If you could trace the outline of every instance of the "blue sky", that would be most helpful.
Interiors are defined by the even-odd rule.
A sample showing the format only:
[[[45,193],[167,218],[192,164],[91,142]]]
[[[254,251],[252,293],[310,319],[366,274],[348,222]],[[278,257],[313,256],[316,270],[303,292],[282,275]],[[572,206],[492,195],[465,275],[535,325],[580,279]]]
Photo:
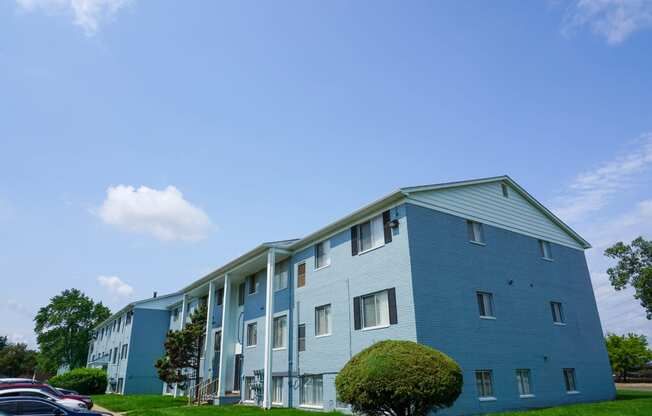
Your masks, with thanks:
[[[19,0],[0,3],[0,332],[34,345],[31,317],[51,296],[73,286],[117,310],[128,301],[176,290],[261,242],[302,236],[401,186],[509,174],[596,246],[587,255],[605,331],[652,333],[652,326],[629,291],[617,293],[607,283],[602,249],[612,242],[641,235],[652,238],[652,55],[652,2],[599,0],[523,2],[340,1],[204,2],[124,0]]]

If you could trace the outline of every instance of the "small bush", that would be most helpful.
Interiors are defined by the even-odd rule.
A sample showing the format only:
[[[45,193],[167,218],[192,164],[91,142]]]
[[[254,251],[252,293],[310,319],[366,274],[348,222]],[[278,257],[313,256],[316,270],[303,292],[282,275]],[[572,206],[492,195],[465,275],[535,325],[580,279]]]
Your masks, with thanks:
[[[107,374],[105,370],[92,368],[77,368],[63,374],[50,378],[49,382],[52,386],[74,390],[84,395],[97,394],[102,394],[106,391],[107,383]]]
[[[354,412],[373,416],[390,414],[405,416],[425,416],[431,411],[452,406],[461,393],[463,378],[459,365],[448,356],[432,348],[409,341],[389,341],[379,342],[353,356],[336,378],[336,387],[339,400],[351,404]]]

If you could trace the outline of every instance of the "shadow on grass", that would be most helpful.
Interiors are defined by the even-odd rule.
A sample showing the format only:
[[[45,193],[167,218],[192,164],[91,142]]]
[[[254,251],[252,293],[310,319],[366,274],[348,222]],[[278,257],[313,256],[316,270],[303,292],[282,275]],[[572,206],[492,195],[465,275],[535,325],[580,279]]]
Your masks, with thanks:
[[[652,392],[648,391],[628,390],[618,390],[616,401],[637,400],[646,400],[644,399],[652,400]]]

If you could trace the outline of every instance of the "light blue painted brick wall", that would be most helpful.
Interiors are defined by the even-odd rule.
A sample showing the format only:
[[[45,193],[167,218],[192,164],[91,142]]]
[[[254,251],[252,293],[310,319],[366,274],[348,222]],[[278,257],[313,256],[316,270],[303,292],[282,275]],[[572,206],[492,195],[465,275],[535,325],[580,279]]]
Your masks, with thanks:
[[[306,261],[306,287],[298,288],[293,280],[293,331],[301,323],[306,324],[306,351],[299,353],[297,361],[296,338],[292,342],[293,371],[299,374],[324,374],[324,409],[333,409],[336,399],[334,384],[335,375],[354,354],[382,339],[404,339],[417,340],[413,306],[405,206],[400,206],[391,210],[391,217],[400,220],[399,228],[394,232],[392,242],[360,255],[352,256],[351,251],[350,233],[348,229],[330,238],[331,265],[316,271],[314,265],[314,246],[309,247],[295,254],[292,259],[292,275],[296,276],[296,269],[299,263]],[[371,293],[392,287],[396,288],[398,323],[385,328],[366,331],[353,329],[353,297]],[[331,315],[332,327],[330,336],[315,337],[315,307],[331,303]],[[290,394],[294,407],[299,404],[298,382],[294,382]]]
[[[606,400],[614,397],[615,392],[598,314],[583,251],[552,244],[553,261],[543,261],[539,252],[538,240],[498,228],[485,226],[486,247],[468,243],[466,221],[462,218],[407,204],[407,210],[418,341],[440,350],[454,358],[462,366],[465,381],[462,395],[453,407],[442,414],[468,414],[520,408],[549,406],[572,402]],[[496,401],[482,403],[478,400],[474,381],[474,369],[493,369]],[[535,398],[520,400],[514,371],[519,368],[530,368],[532,373]],[[476,291],[493,292],[496,321],[479,319]],[[569,395],[565,393],[562,371],[565,367],[576,368],[579,395]],[[550,306],[551,301],[563,302],[566,326],[553,325]]]

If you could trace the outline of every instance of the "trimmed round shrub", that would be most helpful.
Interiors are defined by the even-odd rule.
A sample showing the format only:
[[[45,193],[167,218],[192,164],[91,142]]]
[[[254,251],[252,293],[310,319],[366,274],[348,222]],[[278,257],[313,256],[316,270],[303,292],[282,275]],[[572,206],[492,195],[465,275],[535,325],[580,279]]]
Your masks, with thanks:
[[[462,372],[458,364],[448,356],[432,348],[414,342],[389,340],[379,342],[360,352],[350,360],[336,377],[336,388],[339,400],[351,404],[353,411],[369,415],[424,416],[439,409],[450,407],[460,395],[463,382]]]
[[[52,386],[67,389],[74,390],[83,395],[97,394],[101,394],[105,393],[107,386],[107,374],[105,370],[93,368],[77,368],[63,374],[50,378],[49,382]]]

